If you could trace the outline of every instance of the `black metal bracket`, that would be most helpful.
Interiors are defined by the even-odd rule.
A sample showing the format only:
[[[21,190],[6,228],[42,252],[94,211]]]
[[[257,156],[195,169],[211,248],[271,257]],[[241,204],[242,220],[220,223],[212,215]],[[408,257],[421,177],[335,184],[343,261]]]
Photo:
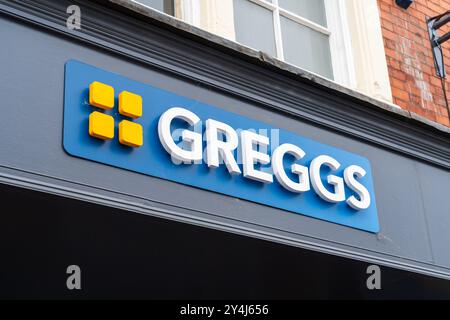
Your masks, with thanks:
[[[428,29],[433,55],[436,71],[437,76],[441,78],[446,78],[444,59],[441,44],[445,42],[450,39],[450,31],[440,37],[437,30],[449,22],[450,22],[450,9],[448,11],[440,15],[428,19],[427,22]]]

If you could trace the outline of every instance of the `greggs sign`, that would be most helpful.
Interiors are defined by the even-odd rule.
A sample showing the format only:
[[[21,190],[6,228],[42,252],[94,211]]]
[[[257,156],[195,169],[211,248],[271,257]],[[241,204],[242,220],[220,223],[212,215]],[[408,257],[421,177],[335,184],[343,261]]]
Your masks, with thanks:
[[[64,148],[70,155],[235,197],[316,218],[371,232],[379,232],[379,227],[370,164],[366,158],[305,138],[293,133],[145,84],[137,82],[113,73],[76,61],[70,61],[66,63],[64,107]]]

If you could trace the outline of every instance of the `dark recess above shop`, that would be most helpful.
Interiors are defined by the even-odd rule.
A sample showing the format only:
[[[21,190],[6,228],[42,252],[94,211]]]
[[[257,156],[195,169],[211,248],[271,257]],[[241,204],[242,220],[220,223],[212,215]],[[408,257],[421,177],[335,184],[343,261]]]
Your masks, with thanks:
[[[395,1],[397,5],[406,10],[413,2],[413,0],[397,0]]]

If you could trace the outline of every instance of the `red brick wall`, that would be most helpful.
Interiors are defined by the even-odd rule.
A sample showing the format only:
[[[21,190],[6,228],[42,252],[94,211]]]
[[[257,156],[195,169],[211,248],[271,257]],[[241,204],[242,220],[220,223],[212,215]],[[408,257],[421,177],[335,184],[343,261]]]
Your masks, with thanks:
[[[434,121],[450,127],[450,122],[446,107],[440,80],[436,75],[432,53],[425,18],[436,16],[450,9],[450,0],[415,0],[406,11],[395,4],[395,0],[378,0],[387,63],[393,97],[393,102],[402,108],[416,113]],[[446,80],[447,96],[450,100],[450,40],[443,44],[444,59],[448,76]],[[450,22],[439,30],[441,35],[450,30]]]

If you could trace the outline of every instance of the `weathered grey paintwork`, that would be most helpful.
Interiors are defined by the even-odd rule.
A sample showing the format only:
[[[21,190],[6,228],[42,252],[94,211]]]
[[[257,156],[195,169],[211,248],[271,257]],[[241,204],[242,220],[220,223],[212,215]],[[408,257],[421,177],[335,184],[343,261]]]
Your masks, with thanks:
[[[65,27],[67,1],[0,1],[0,112],[0,182],[12,184],[126,209],[132,211],[191,223],[400,268],[450,279],[450,252],[447,247],[450,242],[450,137],[446,131],[400,115],[316,81],[286,74],[218,45],[211,45],[205,39],[174,30],[160,21],[139,17],[124,9],[107,7],[102,3],[79,1],[86,23],[82,31],[69,31]],[[65,153],[62,146],[64,63],[70,59],[74,59],[249,117],[298,134],[369,158],[372,165],[381,232],[374,234],[287,212],[222,195],[72,157]]]

